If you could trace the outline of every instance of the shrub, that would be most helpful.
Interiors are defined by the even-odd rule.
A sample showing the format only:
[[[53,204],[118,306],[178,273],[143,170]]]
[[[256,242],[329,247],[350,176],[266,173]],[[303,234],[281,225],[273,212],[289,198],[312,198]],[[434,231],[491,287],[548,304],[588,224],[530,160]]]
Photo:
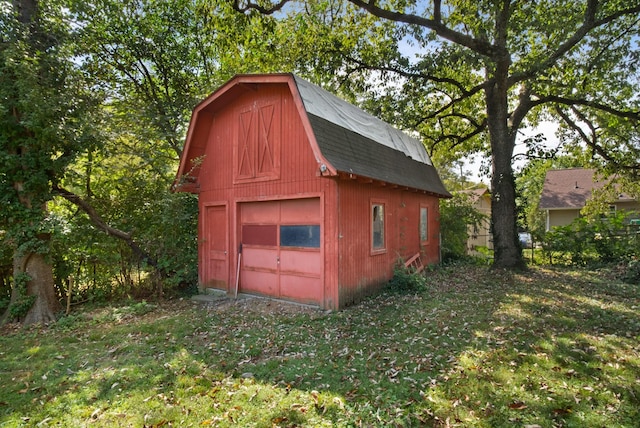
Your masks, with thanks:
[[[558,227],[547,233],[543,242],[544,253],[549,257],[560,256],[566,263],[582,265],[595,262],[604,263],[609,263],[621,260],[629,260],[638,255],[638,240],[636,236],[626,230],[626,219],[627,213],[621,211],[608,216],[590,219],[583,217],[574,220],[570,225]]]
[[[427,290],[426,277],[419,273],[414,272],[412,269],[405,267],[403,263],[399,263],[394,270],[394,274],[387,287],[390,291],[398,293],[419,293]]]
[[[442,259],[444,262],[454,260],[459,260],[466,257],[466,247],[469,236],[469,228],[478,227],[487,217],[475,209],[469,195],[462,193],[456,193],[452,199],[441,200],[440,207],[440,228],[442,239]]]
[[[626,267],[625,271],[623,275],[622,280],[627,283],[636,285],[640,285],[640,259],[634,259],[629,262]]]

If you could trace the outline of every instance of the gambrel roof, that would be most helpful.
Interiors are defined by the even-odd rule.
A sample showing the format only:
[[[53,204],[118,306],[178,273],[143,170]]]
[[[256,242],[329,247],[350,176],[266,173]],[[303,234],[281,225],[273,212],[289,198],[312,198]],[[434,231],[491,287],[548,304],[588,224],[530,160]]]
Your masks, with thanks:
[[[407,156],[422,163],[433,165],[424,147],[420,142],[394,127],[330,93],[322,88],[296,76],[293,76],[307,113],[321,118],[340,128],[353,132],[365,138],[393,149],[402,152]]]
[[[197,138],[196,124],[201,116],[206,116],[256,85],[275,84],[287,84],[297,105],[320,169],[323,176],[336,176],[341,174],[370,179],[427,192],[440,197],[451,197],[439,177],[422,143],[399,130],[315,85],[292,74],[266,74],[262,75],[238,75],[208,97],[194,109],[177,177],[177,182],[186,175],[196,181],[200,169],[191,165],[193,160],[204,155],[206,138]],[[187,184],[181,186],[181,190],[192,191]]]

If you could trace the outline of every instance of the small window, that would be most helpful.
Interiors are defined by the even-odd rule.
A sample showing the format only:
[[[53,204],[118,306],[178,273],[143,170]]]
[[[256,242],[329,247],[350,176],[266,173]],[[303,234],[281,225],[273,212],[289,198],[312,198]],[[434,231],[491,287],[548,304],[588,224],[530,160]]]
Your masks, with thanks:
[[[374,203],[372,206],[372,246],[373,250],[381,250],[385,248],[385,238],[384,234],[385,230],[384,225],[384,204]]]
[[[419,229],[420,241],[422,242],[427,241],[428,237],[428,214],[427,207],[420,207],[420,218]]]
[[[280,225],[280,247],[295,247],[316,248],[320,247],[320,225]]]

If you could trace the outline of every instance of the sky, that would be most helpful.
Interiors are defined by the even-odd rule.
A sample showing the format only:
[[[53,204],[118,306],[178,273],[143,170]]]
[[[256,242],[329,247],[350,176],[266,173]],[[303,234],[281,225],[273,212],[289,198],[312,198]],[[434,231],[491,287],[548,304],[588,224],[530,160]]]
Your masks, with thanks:
[[[526,151],[526,147],[523,141],[527,138],[541,133],[546,137],[547,147],[554,147],[559,143],[555,133],[558,127],[557,123],[550,121],[544,121],[538,127],[529,129],[524,131],[521,131],[516,141],[515,153],[516,155],[513,164],[515,170],[520,170],[527,162],[526,156],[522,156]],[[490,177],[480,171],[484,159],[480,155],[476,155],[469,158],[464,159],[463,171],[468,173],[468,179],[476,183],[490,184]]]

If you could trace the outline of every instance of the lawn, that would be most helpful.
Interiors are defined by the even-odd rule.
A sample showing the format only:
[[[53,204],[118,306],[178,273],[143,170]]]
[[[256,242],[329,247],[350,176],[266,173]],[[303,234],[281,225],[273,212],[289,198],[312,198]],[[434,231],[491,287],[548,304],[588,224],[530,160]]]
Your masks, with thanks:
[[[385,293],[339,313],[258,299],[227,300],[210,305],[181,300],[152,303],[140,302],[118,307],[79,310],[47,328],[3,328],[0,338],[0,427],[29,426],[249,426],[262,427],[325,426],[638,427],[640,422],[640,287],[618,282],[607,272],[536,268],[521,274],[498,272],[479,267],[461,266],[438,269],[428,273],[428,292],[408,295]]]

